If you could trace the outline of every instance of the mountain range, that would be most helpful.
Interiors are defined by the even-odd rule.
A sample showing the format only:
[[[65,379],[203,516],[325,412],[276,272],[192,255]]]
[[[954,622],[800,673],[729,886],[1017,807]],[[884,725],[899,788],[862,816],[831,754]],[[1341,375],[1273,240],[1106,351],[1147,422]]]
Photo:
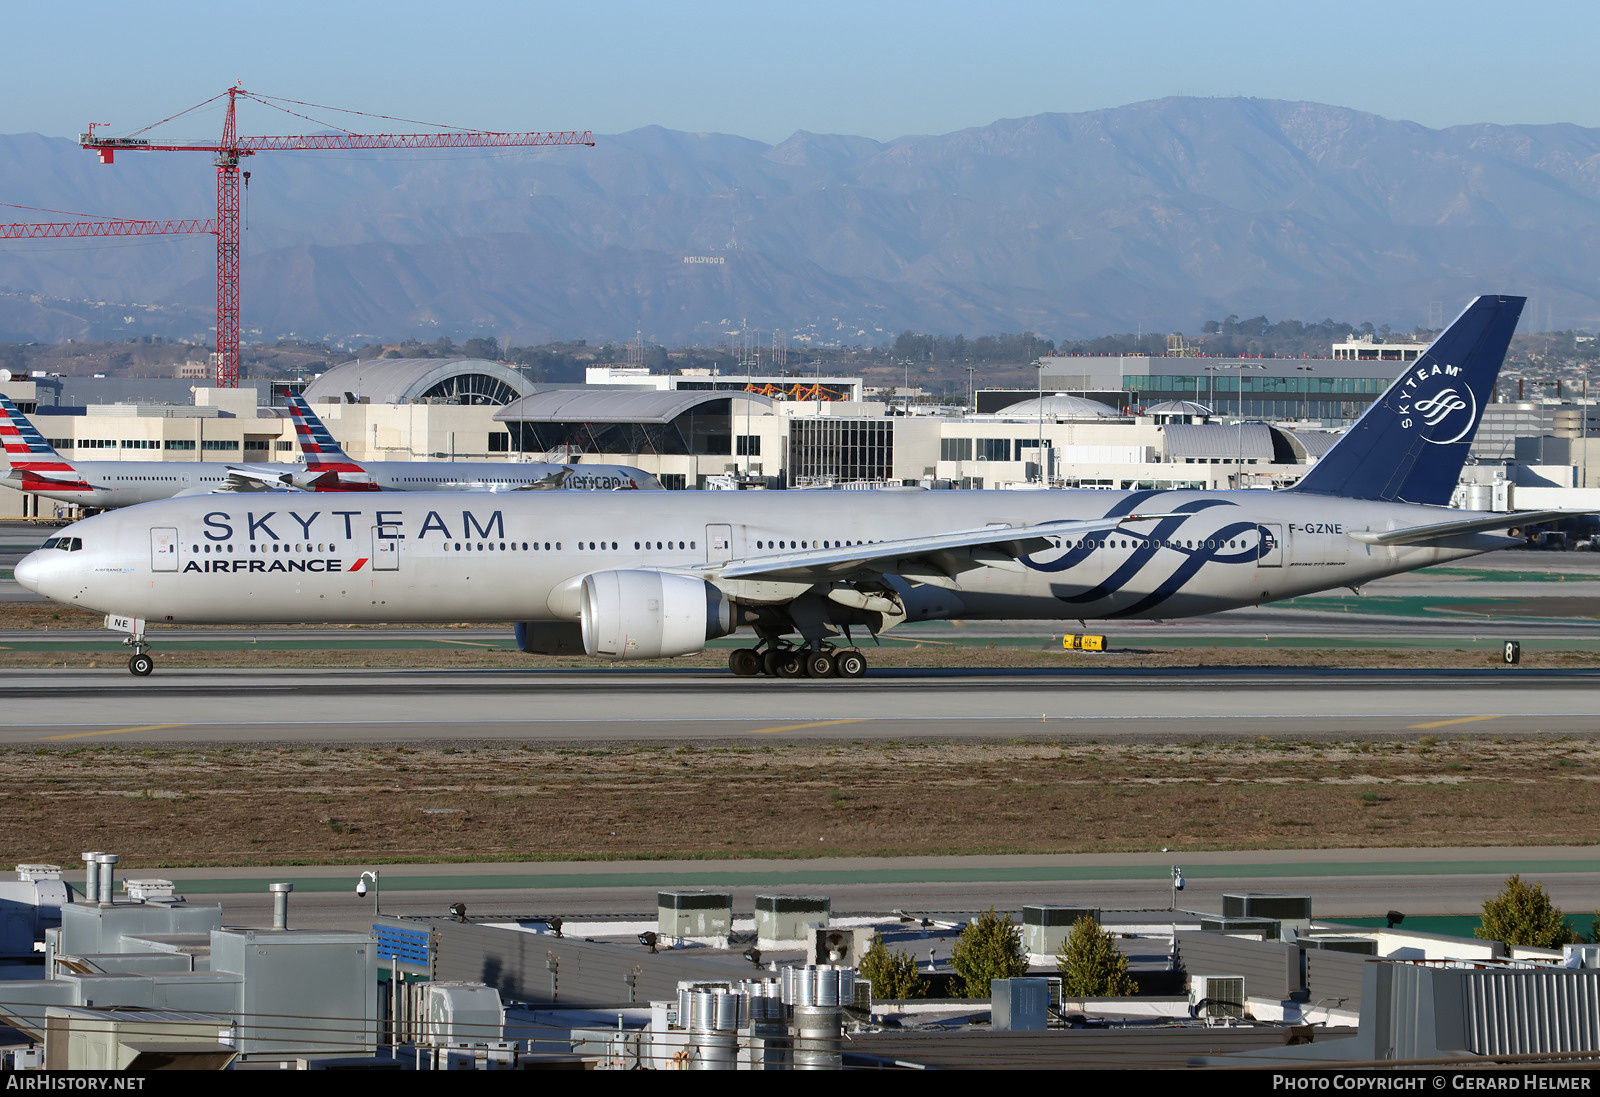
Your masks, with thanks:
[[[1477,292],[1510,292],[1534,298],[1524,329],[1595,327],[1600,305],[1600,131],[1571,125],[1426,127],[1329,105],[1242,98],[1171,98],[1093,112],[1043,114],[945,134],[884,141],[800,132],[776,146],[735,136],[650,128],[597,137],[594,148],[266,153],[247,159],[242,311],[246,342],[295,337],[349,345],[380,338],[497,335],[504,346],[574,338],[715,344],[740,327],[829,344],[882,344],[902,330],[972,335],[1029,330],[1060,340],[1121,331],[1189,331],[1226,314],[1367,320],[1404,330],[1445,321]],[[209,236],[0,242],[0,342],[156,334],[205,340],[214,316],[214,240]],[[214,171],[204,155],[123,152],[107,167],[72,141],[31,134],[0,136],[0,203],[122,217],[211,217],[215,207]],[[63,220],[56,214],[0,207],[0,221]]]

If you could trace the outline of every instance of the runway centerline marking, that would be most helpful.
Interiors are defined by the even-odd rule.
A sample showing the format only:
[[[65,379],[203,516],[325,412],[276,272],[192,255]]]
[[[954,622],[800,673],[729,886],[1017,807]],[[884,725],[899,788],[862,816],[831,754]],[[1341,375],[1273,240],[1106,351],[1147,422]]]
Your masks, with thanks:
[[[109,729],[100,731],[75,733],[42,737],[43,741],[62,740],[125,733],[168,729],[189,726],[185,724],[172,724],[150,725]]]
[[[1500,714],[1480,715],[1468,716],[1428,723],[1414,725],[1410,725],[1408,729],[1428,729],[1457,724],[1501,718]]]
[[[868,718],[853,718],[849,719],[839,719],[751,730],[749,734],[765,734],[861,722],[867,722]]]

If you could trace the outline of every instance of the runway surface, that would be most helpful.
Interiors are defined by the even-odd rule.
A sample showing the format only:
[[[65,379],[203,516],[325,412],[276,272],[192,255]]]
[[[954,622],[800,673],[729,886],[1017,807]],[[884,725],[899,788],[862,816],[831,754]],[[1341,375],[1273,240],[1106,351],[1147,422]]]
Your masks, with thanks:
[[[1600,670],[1375,671],[1286,668],[1202,671],[1152,668],[1115,671],[879,671],[860,681],[736,679],[725,673],[622,669],[583,672],[330,670],[322,671],[162,671],[148,680],[117,670],[0,671],[0,744],[176,743],[371,744],[454,740],[596,742],[667,740],[713,741],[1048,738],[1155,741],[1268,736],[1300,740],[1433,734],[1466,735],[1595,734],[1600,728]]]

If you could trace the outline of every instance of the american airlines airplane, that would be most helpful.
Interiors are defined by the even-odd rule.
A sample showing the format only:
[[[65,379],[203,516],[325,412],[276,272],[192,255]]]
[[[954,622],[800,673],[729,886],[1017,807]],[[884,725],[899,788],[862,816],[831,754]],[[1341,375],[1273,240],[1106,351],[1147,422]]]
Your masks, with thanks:
[[[358,464],[350,460],[302,399],[293,396],[293,416],[306,464],[255,464],[173,461],[68,461],[60,456],[12,401],[0,393],[0,435],[11,467],[0,478],[4,486],[91,509],[112,509],[161,499],[226,492],[474,491],[663,489],[651,475],[630,466],[497,462],[391,462]]]
[[[623,659],[661,658],[700,652],[709,640],[748,627],[755,641],[729,655],[734,674],[855,678],[867,669],[851,630],[877,632],[915,620],[1176,618],[1271,602],[1374,579],[1517,544],[1519,527],[1559,515],[1471,513],[1446,508],[1525,299],[1487,295],[1476,299],[1293,489],[1284,491],[1036,491],[415,494],[342,499],[245,496],[176,499],[92,517],[66,528],[15,566],[18,583],[55,600],[108,614],[107,627],[128,633],[133,674],[151,673],[145,623],[390,622],[513,621],[521,650]]]
[[[652,475],[630,466],[468,461],[353,462],[300,394],[289,394],[288,403],[307,468],[307,478],[317,491],[498,491],[527,490],[664,490]]]

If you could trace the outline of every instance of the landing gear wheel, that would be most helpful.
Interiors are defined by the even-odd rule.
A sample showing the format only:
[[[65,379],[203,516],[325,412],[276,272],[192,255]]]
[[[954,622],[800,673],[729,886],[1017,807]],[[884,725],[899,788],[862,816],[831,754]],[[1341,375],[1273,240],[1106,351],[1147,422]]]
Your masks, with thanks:
[[[833,654],[826,651],[816,651],[806,654],[806,671],[808,676],[814,678],[827,678],[837,676],[838,672]]]
[[[151,674],[153,670],[153,660],[149,655],[141,652],[130,657],[128,664],[129,669],[132,674],[143,677]]]
[[[782,678],[794,679],[806,676],[806,664],[804,654],[798,651],[790,650],[781,653],[777,665],[777,675]]]
[[[761,654],[762,666],[761,673],[770,677],[780,677],[779,666],[786,652],[782,650],[769,649]]]
[[[834,660],[837,676],[844,678],[859,678],[864,675],[866,668],[866,661],[862,652],[854,649],[849,649],[835,654]]]
[[[763,671],[763,658],[761,654],[753,649],[736,649],[729,654],[728,663],[730,671],[736,676],[746,677],[760,675]]]

